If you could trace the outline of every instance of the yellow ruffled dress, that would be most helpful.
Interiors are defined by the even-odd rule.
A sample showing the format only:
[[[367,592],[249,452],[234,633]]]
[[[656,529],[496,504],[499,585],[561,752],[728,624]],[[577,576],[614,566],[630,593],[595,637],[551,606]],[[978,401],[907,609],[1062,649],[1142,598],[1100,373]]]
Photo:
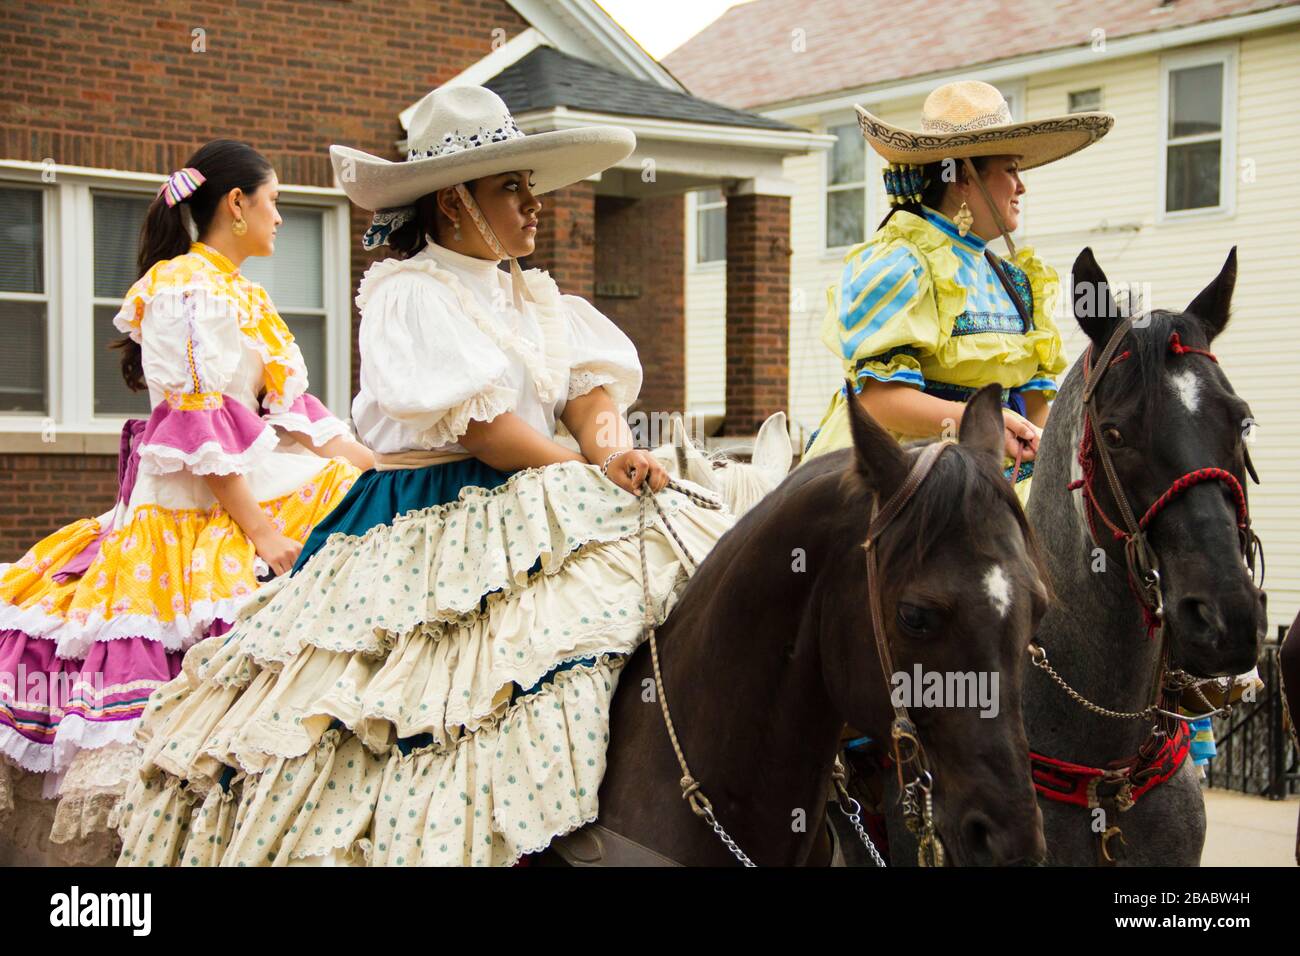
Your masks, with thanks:
[[[1053,318],[1059,295],[1058,275],[1025,246],[1002,264],[1029,314],[1027,324],[984,255],[986,243],[975,235],[961,236],[952,221],[926,206],[922,216],[899,210],[866,242],[847,253],[840,282],[828,289],[828,309],[823,326],[823,342],[842,359],[845,378],[859,391],[867,381],[900,382],[945,399],[963,401],[980,388],[994,382],[1004,387],[1004,405],[1023,411],[1023,394],[1040,390],[1050,400],[1056,393],[1055,379],[1066,367],[1060,334]],[[805,459],[851,445],[845,388],[839,389],[805,450]],[[1023,504],[1028,500],[1033,462],[1022,464],[1015,489]],[[894,433],[900,441],[931,437]],[[1013,463],[1006,461],[1008,478]]]
[[[114,322],[139,345],[153,411],[138,444],[138,474],[122,487],[119,505],[101,517],[77,521],[36,543],[20,560],[0,570],[0,844],[7,842],[10,823],[28,833],[43,829],[76,860],[93,844],[101,854],[121,795],[141,760],[135,733],[151,693],[178,675],[186,649],[230,625],[258,587],[258,573],[267,571],[251,540],[216,500],[204,476],[240,474],[273,527],[299,542],[343,499],[360,473],[348,460],[320,456],[325,444],[350,430],[307,391],[307,371],[299,348],[263,288],[240,274],[233,262],[212,247],[195,242],[187,253],[158,263],[132,286]],[[42,828],[26,796],[58,803],[41,809]],[[12,788],[25,803],[6,818]]]

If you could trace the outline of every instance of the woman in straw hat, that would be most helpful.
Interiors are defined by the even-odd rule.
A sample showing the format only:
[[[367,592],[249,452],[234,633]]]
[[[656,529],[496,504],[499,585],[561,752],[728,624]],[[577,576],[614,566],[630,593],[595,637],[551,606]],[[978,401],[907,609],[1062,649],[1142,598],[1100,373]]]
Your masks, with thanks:
[[[1065,359],[1053,315],[1059,293],[1057,274],[1026,247],[1016,251],[1009,234],[1017,229],[1024,187],[1019,172],[1068,156],[1098,140],[1114,123],[1109,113],[1082,113],[1016,123],[998,89],[982,82],[962,80],[933,90],[924,104],[921,133],[891,126],[858,106],[862,135],[888,163],[883,174],[891,208],[875,235],[847,255],[840,282],[828,290],[829,303],[822,339],[839,357],[858,401],[901,440],[936,436],[956,429],[969,395],[994,381],[1004,387],[1007,470],[1023,503],[1027,500],[1034,454]],[[836,395],[806,450],[806,458],[849,445],[846,385]],[[1000,235],[1005,239],[1011,258],[995,256],[988,244]]]
[[[262,590],[228,639],[197,646],[186,658],[183,674],[153,697],[147,717],[145,766],[126,804],[122,864],[508,864],[595,817],[605,761],[609,706],[622,661],[639,643],[645,614],[635,491],[664,487],[663,468],[634,447],[621,411],[636,397],[643,376],[632,342],[584,299],[560,294],[546,273],[520,270],[516,258],[532,253],[544,193],[578,181],[626,158],[635,146],[631,132],[610,126],[524,136],[497,95],[476,86],[433,91],[414,110],[406,161],[391,162],[337,145],[331,151],[338,178],[353,201],[375,214],[366,246],[388,245],[396,255],[371,266],[359,286],[361,385],[353,410],[359,433],[378,462],[306,544],[293,573]],[[661,621],[685,580],[679,545],[655,523],[645,535],[651,617]],[[667,489],[656,498],[693,556],[705,554],[732,520]],[[562,423],[580,451],[554,440]]]

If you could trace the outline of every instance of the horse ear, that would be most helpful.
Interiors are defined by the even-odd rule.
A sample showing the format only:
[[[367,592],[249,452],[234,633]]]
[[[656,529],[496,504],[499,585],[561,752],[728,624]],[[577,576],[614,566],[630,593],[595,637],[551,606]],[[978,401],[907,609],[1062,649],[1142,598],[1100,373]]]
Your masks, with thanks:
[[[1079,325],[1098,349],[1104,348],[1110,337],[1120,316],[1120,311],[1111,293],[1108,280],[1095,258],[1090,247],[1085,247],[1076,259],[1071,271],[1071,285],[1070,290],[1073,313]]]
[[[982,388],[967,401],[959,429],[959,443],[977,452],[991,456],[1000,465],[1004,456],[1004,429],[1001,399],[1002,390],[999,385],[991,384]]]
[[[858,400],[851,383],[846,382],[851,431],[855,451],[856,469],[868,488],[885,500],[905,481],[909,468],[906,454],[895,439],[869,415]]]
[[[773,488],[780,483],[789,472],[793,458],[793,448],[790,438],[785,413],[779,410],[769,417],[759,429],[751,458],[751,462],[757,472],[761,474],[768,486]]]
[[[688,447],[688,443],[685,425],[682,415],[679,413],[674,413],[671,420],[671,443],[674,447],[684,449]]]
[[[1213,340],[1227,326],[1231,301],[1235,285],[1237,270],[1236,246],[1230,251],[1220,272],[1213,281],[1200,292],[1184,311],[1196,317],[1205,329],[1208,339]]]

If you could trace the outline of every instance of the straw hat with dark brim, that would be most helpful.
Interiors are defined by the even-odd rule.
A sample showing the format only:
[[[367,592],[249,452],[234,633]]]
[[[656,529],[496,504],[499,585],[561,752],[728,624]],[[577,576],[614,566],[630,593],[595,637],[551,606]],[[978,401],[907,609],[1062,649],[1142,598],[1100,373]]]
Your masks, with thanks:
[[[618,126],[593,126],[545,133],[525,134],[519,130],[500,96],[481,86],[461,86],[434,90],[418,103],[411,118],[406,161],[392,161],[341,145],[330,146],[330,155],[336,175],[347,196],[361,208],[372,211],[404,206],[434,191],[476,179],[518,170],[531,170],[534,194],[546,193],[585,179],[625,159],[636,148],[633,132]]]
[[[923,165],[944,159],[996,155],[1019,155],[1022,170],[1044,165],[1079,151],[1100,139],[1111,129],[1115,118],[1106,112],[1084,112],[1013,123],[1007,101],[993,85],[977,81],[959,81],[939,87],[928,96],[922,109],[921,132],[889,125],[860,106],[855,106],[863,136],[884,159],[893,164]]]

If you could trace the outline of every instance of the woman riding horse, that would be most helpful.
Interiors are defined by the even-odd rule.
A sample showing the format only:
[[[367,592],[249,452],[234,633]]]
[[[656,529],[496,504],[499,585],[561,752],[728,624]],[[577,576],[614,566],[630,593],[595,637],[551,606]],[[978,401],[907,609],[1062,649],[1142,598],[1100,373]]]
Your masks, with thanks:
[[[891,126],[857,106],[863,136],[888,163],[883,174],[891,208],[873,237],[847,254],[840,282],[829,289],[822,341],[842,360],[859,402],[900,440],[953,434],[968,400],[981,386],[996,383],[1003,387],[1007,478],[1014,477],[1021,503],[1028,499],[1033,460],[1059,373],[1067,367],[1054,317],[1059,290],[1058,275],[1026,246],[1016,251],[1009,234],[1019,226],[1021,196],[1027,191],[1018,174],[1081,150],[1106,134],[1114,123],[1111,114],[1092,112],[1013,123],[1008,105],[996,87],[965,80],[941,86],[930,94],[923,107],[921,133]],[[805,458],[850,445],[847,386],[838,391],[807,448]],[[997,257],[987,245],[1001,234],[1012,258]]]
[[[366,246],[389,245],[398,255],[370,267],[359,288],[361,372],[353,419],[378,462],[308,541],[293,571],[260,593],[228,639],[196,646],[181,676],[155,695],[146,718],[145,773],[127,798],[122,864],[509,864],[596,817],[612,696],[624,658],[640,643],[646,618],[662,622],[686,579],[683,551],[701,557],[731,524],[731,517],[669,489],[663,466],[634,447],[622,412],[637,396],[643,374],[632,342],[584,299],[561,294],[545,272],[521,272],[515,258],[533,253],[542,193],[578,182],[629,156],[635,141],[626,129],[600,126],[525,136],[496,94],[479,86],[434,90],[414,110],[406,161],[392,162],[341,146],[331,149],[336,172],[351,200],[375,214]],[[658,520],[639,539],[637,492],[655,491]],[[581,451],[555,441],[562,422]]]

